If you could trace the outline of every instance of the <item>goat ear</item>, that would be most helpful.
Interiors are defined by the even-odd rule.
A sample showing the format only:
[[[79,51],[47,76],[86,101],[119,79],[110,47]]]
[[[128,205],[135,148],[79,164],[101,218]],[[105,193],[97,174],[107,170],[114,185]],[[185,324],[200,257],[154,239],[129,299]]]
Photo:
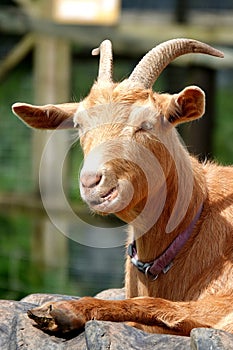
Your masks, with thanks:
[[[70,103],[54,105],[35,106],[33,105],[22,103],[16,103],[12,106],[12,110],[15,115],[21,119],[24,123],[33,128],[42,129],[62,129],[73,128],[74,124],[73,123],[73,117],[78,107],[78,103]]]
[[[176,125],[182,123],[191,121],[200,118],[204,114],[205,110],[205,95],[203,91],[198,87],[194,86],[190,86],[183,90],[178,94],[173,95],[167,110],[167,114],[166,116],[168,120],[171,124]]]

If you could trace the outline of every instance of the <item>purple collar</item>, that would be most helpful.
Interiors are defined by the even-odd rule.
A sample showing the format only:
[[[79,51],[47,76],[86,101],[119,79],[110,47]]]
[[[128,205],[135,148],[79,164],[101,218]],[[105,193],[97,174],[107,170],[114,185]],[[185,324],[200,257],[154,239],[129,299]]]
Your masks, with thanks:
[[[178,235],[175,239],[163,253],[157,258],[153,261],[148,263],[144,263],[139,260],[138,259],[137,251],[136,246],[136,241],[132,241],[134,242],[128,245],[128,254],[131,258],[133,265],[137,267],[139,271],[143,272],[146,276],[151,278],[152,280],[156,280],[161,272],[165,273],[168,272],[172,265],[174,259],[180,251],[190,237],[194,227],[198,220],[201,214],[203,208],[202,204],[197,213],[188,227],[182,233]]]

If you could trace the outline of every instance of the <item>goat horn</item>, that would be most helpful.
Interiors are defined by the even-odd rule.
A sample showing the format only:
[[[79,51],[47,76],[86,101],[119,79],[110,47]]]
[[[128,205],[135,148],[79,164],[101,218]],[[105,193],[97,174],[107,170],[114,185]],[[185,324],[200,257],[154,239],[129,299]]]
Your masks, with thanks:
[[[128,80],[130,82],[142,84],[144,88],[149,88],[151,87],[168,64],[176,58],[182,55],[189,53],[201,53],[223,58],[224,54],[220,51],[204,43],[195,40],[189,39],[184,39],[173,39],[165,42],[157,46],[148,52],[142,59],[135,68],[131,74]]]
[[[100,53],[100,59],[98,77],[98,82],[112,82],[112,64],[113,60],[112,49],[112,44],[110,40],[105,40],[101,43],[100,47],[92,50],[92,55],[99,55]]]

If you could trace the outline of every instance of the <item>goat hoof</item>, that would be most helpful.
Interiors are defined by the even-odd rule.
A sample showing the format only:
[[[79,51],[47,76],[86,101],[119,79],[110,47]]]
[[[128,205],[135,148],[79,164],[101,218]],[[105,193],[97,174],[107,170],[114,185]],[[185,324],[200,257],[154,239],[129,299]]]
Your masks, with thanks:
[[[45,331],[52,332],[56,332],[65,333],[69,332],[83,328],[85,323],[84,318],[80,315],[75,314],[70,306],[70,304],[65,301],[60,302],[55,302],[51,303],[51,302],[46,303],[39,307],[33,308],[35,309],[28,310],[28,317],[34,320],[39,328]]]

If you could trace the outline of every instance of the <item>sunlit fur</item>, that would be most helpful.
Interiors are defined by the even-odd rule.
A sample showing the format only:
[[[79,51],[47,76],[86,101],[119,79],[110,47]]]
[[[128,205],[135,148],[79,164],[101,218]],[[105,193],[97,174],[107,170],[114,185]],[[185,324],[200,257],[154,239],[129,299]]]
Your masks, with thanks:
[[[80,318],[83,324],[92,318],[115,321],[128,321],[148,331],[186,335],[195,327],[214,327],[233,332],[233,183],[233,167],[224,167],[211,163],[201,164],[194,157],[190,156],[180,140],[174,126],[201,117],[204,112],[205,102],[204,94],[198,87],[189,87],[175,95],[161,94],[155,93],[150,90],[136,89],[126,89],[124,83],[118,84],[94,85],[88,97],[76,105],[75,115],[69,113],[80,133],[80,140],[86,160],[81,175],[82,196],[95,211],[102,212],[90,204],[93,197],[96,201],[117,185],[123,193],[133,190],[133,195],[127,206],[113,212],[123,220],[129,223],[129,243],[135,237],[139,259],[144,262],[152,261],[166,249],[176,236],[187,228],[202,204],[203,210],[190,238],[174,260],[172,268],[165,274],[161,273],[156,281],[151,281],[134,267],[128,257],[126,262],[125,283],[127,301],[106,301],[89,298],[78,301],[64,301],[63,305],[54,303],[54,308],[58,308],[61,316],[63,307],[67,322],[67,308],[71,314],[69,329],[78,327]],[[161,189],[165,183],[167,192],[166,199],[161,213],[154,225],[144,232],[147,222],[153,218],[159,208]],[[36,125],[32,106],[24,109],[22,105],[15,108],[15,112],[30,125]],[[164,175],[164,179],[152,172],[154,164],[148,162],[142,149],[147,149],[158,160]],[[54,117],[51,110],[49,128],[53,120],[67,119],[66,106],[60,105]],[[189,193],[190,197],[185,214],[177,225],[170,230],[172,221],[178,215]],[[130,224],[142,211],[150,196],[152,200],[151,211],[134,225]],[[143,164],[154,180],[149,194],[147,179],[143,169],[129,160],[136,158],[139,164]],[[110,146],[100,154],[94,151],[103,143]],[[94,173],[97,179],[100,173],[102,178],[90,187],[89,183]],[[58,317],[59,327],[62,331],[62,316]],[[177,202],[178,193],[180,197],[175,214],[173,211]],[[93,158],[88,162],[88,157],[93,153]],[[46,110],[41,107],[41,115]],[[108,159],[112,153],[114,159]],[[30,124],[30,115],[33,119]]]

